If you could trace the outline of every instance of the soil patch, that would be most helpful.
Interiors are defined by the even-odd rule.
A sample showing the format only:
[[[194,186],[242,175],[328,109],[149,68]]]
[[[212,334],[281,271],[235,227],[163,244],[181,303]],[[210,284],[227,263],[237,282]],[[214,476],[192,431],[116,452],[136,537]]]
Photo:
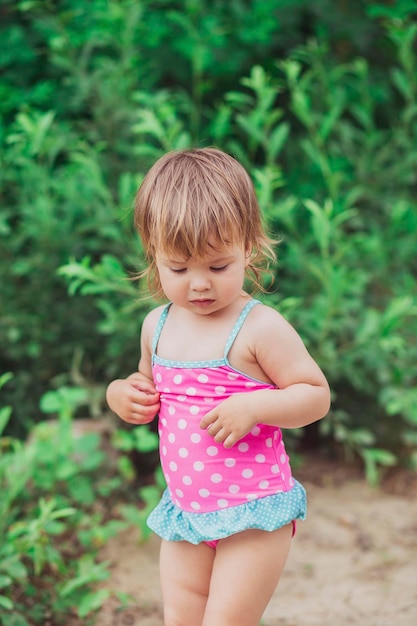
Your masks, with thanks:
[[[311,458],[296,475],[306,486],[309,504],[308,519],[299,525],[287,565],[279,585],[263,617],[261,626],[417,626],[417,475],[406,472],[394,472],[386,477],[381,488],[371,488],[362,477],[360,469]],[[147,542],[141,542],[136,529],[124,532],[110,542],[103,551],[103,558],[111,561],[112,577],[108,584],[112,589],[130,594],[135,600],[129,610],[118,610],[113,601],[107,602],[96,623],[100,626],[163,626],[160,594],[158,561],[159,541],[154,535]]]

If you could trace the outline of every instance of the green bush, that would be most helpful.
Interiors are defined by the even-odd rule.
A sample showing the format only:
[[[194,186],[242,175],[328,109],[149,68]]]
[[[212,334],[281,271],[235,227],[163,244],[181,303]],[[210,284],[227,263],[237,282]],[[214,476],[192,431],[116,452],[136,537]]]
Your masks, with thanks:
[[[112,449],[123,451],[109,458],[103,447],[103,439],[98,432],[77,432],[77,424],[72,418],[75,407],[88,401],[85,389],[61,387],[59,391],[46,394],[41,400],[44,412],[58,414],[58,420],[41,422],[33,429],[26,443],[2,434],[11,414],[9,406],[0,410],[0,487],[2,495],[0,502],[0,623],[6,626],[42,626],[51,619],[54,624],[66,624],[70,615],[89,623],[108,596],[115,595],[122,603],[126,599],[105,584],[110,575],[108,563],[99,560],[99,549],[119,531],[133,524],[141,531],[138,539],[147,537],[146,516],[159,498],[160,486],[135,487],[135,474],[124,452],[135,449],[145,452],[156,449],[157,437],[145,428],[113,432]],[[0,387],[11,379],[9,374],[0,377]]]
[[[8,202],[3,214],[0,260],[4,277],[1,288],[2,304],[0,331],[5,349],[2,359],[3,367],[16,373],[13,385],[13,406],[19,423],[28,427],[36,411],[39,398],[57,376],[60,385],[71,380],[70,372],[78,369],[78,361],[82,361],[85,376],[94,367],[96,374],[115,371],[109,364],[111,353],[104,355],[92,330],[100,323],[100,316],[91,303],[68,298],[65,285],[56,272],[70,257],[98,259],[105,253],[118,255],[132,240],[131,226],[126,217],[126,205],[133,192],[133,182],[129,176],[121,176],[115,198],[106,182],[99,161],[100,152],[73,135],[53,114],[33,112],[19,113],[6,138],[2,176]],[[132,368],[136,357],[136,346],[131,345]],[[135,322],[132,318],[132,337],[135,332]]]
[[[318,426],[320,443],[327,449],[342,447],[362,456],[369,476],[374,477],[377,466],[398,460],[416,466],[416,262],[414,252],[416,231],[416,43],[415,8],[406,0],[392,4],[291,0],[238,0],[234,3],[156,0],[110,0],[46,2],[23,0],[2,3],[0,27],[2,36],[0,96],[1,126],[0,307],[1,370],[15,373],[4,392],[5,403],[14,406],[8,432],[21,437],[43,416],[38,403],[47,390],[82,386],[89,399],[75,414],[99,415],[103,408],[105,384],[113,377],[126,375],[137,366],[140,324],[153,301],[137,299],[136,285],[129,279],[141,266],[140,246],[132,230],[131,207],[134,193],[147,168],[164,151],[191,145],[215,144],[237,156],[252,174],[270,231],[284,236],[275,283],[266,301],[280,308],[295,325],[327,374],[334,391],[332,415]]]
[[[248,77],[243,79],[241,91],[227,92],[220,107],[211,114],[210,127],[214,143],[236,154],[253,175],[270,230],[284,236],[276,278],[276,290],[265,299],[282,310],[300,331],[307,344],[328,375],[334,392],[332,416],[319,426],[323,440],[330,439],[362,457],[369,480],[378,480],[377,466],[394,464],[398,459],[414,465],[417,417],[415,400],[416,360],[416,265],[414,253],[417,218],[414,192],[417,155],[416,140],[417,92],[409,77],[417,75],[416,58],[413,48],[417,32],[415,25],[390,25],[387,32],[398,48],[398,60],[384,82],[373,86],[367,62],[359,58],[343,65],[334,63],[327,48],[313,41],[276,65],[275,74],[268,74],[259,66],[254,67]],[[154,93],[148,108],[142,108],[135,128],[142,151],[155,158],[169,140],[169,149],[191,144],[185,132],[186,125],[166,91]],[[91,293],[102,269],[98,264],[91,280],[76,262],[61,269],[75,287],[83,284],[84,293]],[[289,114],[276,104],[286,98]]]

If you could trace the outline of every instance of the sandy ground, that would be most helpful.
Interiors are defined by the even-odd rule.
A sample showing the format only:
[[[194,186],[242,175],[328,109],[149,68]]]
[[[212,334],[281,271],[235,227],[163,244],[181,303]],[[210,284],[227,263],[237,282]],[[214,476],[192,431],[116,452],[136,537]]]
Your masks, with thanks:
[[[417,475],[398,473],[381,488],[371,488],[355,473],[321,463],[314,466],[314,472],[307,467],[298,477],[307,487],[309,503],[308,519],[299,525],[287,565],[278,587],[263,617],[262,626],[417,626]],[[127,610],[118,610],[112,600],[107,604],[96,622],[99,626],[163,626],[159,583],[158,560],[159,541],[155,536],[141,544],[136,529],[124,532],[110,542],[103,553],[103,558],[111,560],[112,566],[111,588],[131,594],[135,600]]]

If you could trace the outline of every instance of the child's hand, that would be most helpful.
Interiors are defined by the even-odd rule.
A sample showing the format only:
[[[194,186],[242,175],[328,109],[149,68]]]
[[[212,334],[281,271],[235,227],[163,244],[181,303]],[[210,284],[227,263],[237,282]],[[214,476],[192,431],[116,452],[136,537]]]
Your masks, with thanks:
[[[129,423],[136,424],[142,424],[151,422],[160,409],[159,394],[156,390],[153,382],[141,373],[137,372],[129,376],[128,378],[115,380],[108,385],[106,396],[109,407],[123,420]]]
[[[206,414],[200,423],[200,427],[206,430],[209,435],[213,437],[216,443],[223,443],[225,448],[230,448],[238,441],[248,434],[257,423],[258,411],[251,409],[251,404],[248,397],[252,394],[242,393],[244,394],[235,394],[219,404],[217,407]]]

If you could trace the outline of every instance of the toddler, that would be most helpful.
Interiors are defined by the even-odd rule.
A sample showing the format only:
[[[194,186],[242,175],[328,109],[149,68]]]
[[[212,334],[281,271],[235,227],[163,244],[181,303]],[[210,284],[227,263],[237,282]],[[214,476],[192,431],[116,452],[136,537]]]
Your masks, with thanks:
[[[214,147],[171,152],[159,159],[146,176],[138,192],[135,207],[135,225],[141,237],[148,262],[146,274],[151,292],[169,302],[152,310],[142,324],[139,371],[109,384],[107,392],[108,405],[120,418],[132,424],[150,423],[158,414],[161,463],[167,486],[160,502],[148,518],[149,527],[162,538],[160,564],[165,626],[257,626],[275,589],[288,555],[297,520],[306,517],[305,488],[293,478],[280,429],[303,427],[324,417],[329,409],[330,391],[323,373],[308,352],[296,331],[276,310],[251,297],[243,288],[246,276],[259,288],[262,269],[274,258],[272,243],[263,229],[260,210],[249,175],[235,159]]]

